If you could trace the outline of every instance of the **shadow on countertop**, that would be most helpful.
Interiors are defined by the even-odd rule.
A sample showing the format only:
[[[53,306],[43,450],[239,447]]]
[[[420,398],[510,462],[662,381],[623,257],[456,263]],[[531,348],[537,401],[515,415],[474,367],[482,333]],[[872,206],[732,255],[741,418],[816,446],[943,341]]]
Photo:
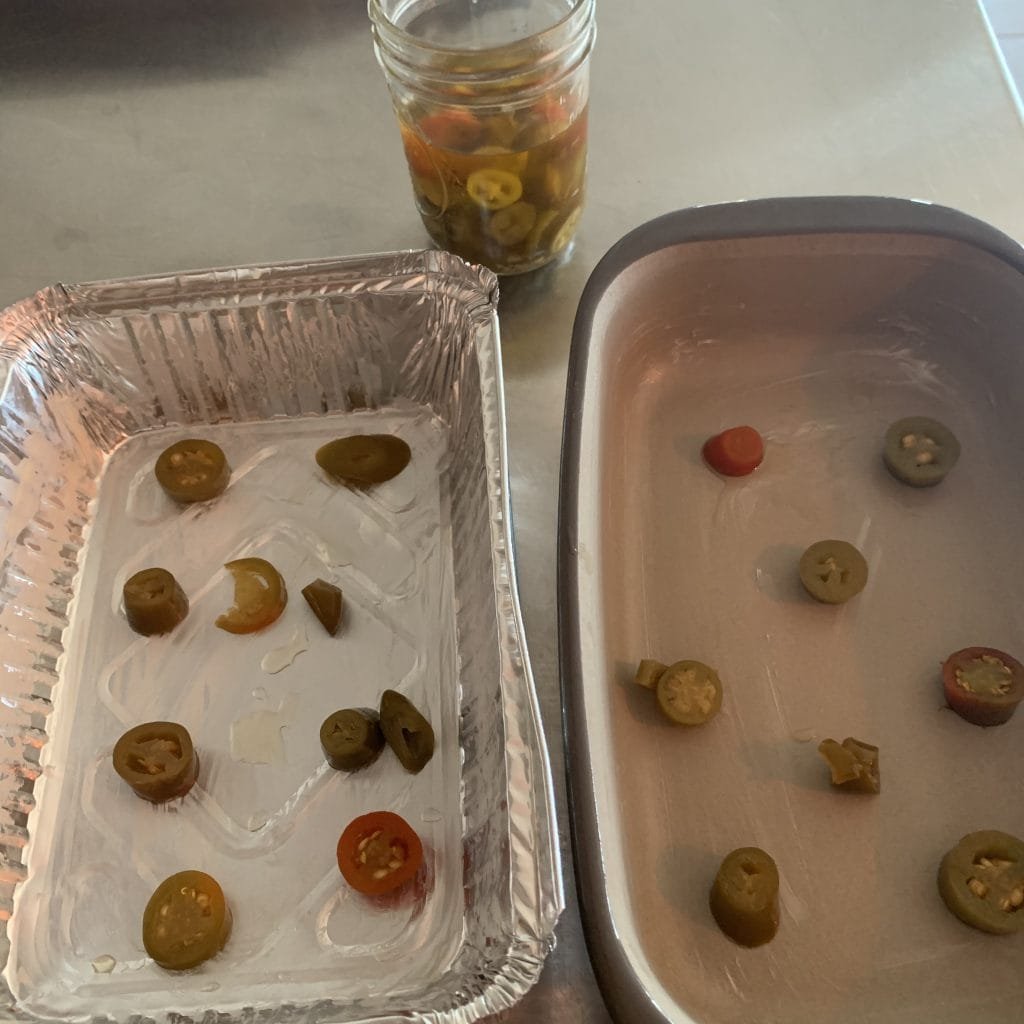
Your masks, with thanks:
[[[28,97],[74,93],[101,80],[113,85],[142,88],[180,81],[260,77],[264,70],[294,57],[294,52],[329,38],[357,32],[364,35],[369,47],[370,32],[365,0],[113,0],[11,0],[0,7],[0,91],[19,89]]]

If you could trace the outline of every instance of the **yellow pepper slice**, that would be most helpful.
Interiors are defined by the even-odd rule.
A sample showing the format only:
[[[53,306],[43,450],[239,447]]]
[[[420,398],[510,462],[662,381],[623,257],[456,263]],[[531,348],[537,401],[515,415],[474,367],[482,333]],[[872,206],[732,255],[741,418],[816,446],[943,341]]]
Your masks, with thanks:
[[[497,211],[513,205],[521,198],[523,191],[522,182],[518,176],[510,172],[489,168],[476,171],[469,175],[466,184],[466,191],[475,204],[489,211]]]
[[[234,579],[234,605],[216,619],[215,625],[228,632],[236,634],[253,633],[273,623],[282,613],[287,602],[287,594],[284,581],[274,566],[262,558],[250,557],[227,562],[225,566]]]
[[[519,202],[496,211],[486,226],[488,234],[502,245],[510,246],[520,243],[528,236],[536,221],[536,209],[531,203]]]

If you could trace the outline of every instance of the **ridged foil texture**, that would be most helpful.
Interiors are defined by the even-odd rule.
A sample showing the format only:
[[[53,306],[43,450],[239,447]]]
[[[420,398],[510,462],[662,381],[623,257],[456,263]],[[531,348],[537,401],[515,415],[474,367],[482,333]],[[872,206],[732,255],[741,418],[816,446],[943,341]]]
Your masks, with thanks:
[[[0,345],[6,380],[0,404],[0,736],[0,912],[8,921],[2,947],[4,1012],[15,1019],[296,1024],[397,1021],[466,1024],[513,1005],[538,978],[563,903],[550,774],[517,601],[510,529],[495,278],[442,252],[416,252],[287,265],[251,267],[48,289],[0,314]],[[174,976],[146,959],[141,937],[141,910],[164,876],[195,867],[218,877],[234,913],[234,932],[223,952],[194,971]],[[438,749],[423,773],[408,774],[389,750],[368,769],[349,775],[328,768],[319,749],[318,725],[333,709],[376,705],[388,686],[405,694],[431,719]],[[377,808],[401,813],[423,839],[425,871],[404,898],[386,905],[354,894],[338,873],[334,846],[349,819]],[[179,721],[190,730],[201,760],[199,782],[183,800],[157,807],[135,797],[110,766],[113,743],[130,726],[156,718]],[[391,481],[364,492],[338,486],[317,469],[312,453],[332,437],[355,433],[396,433],[411,445],[411,465]],[[233,637],[212,625],[234,596],[223,562],[246,555],[266,557],[282,572],[291,596],[282,618],[261,633]],[[178,507],[155,484],[153,461],[173,440],[199,436],[218,442],[233,468],[228,490],[208,504]],[[167,636],[142,638],[128,629],[120,593],[129,574],[154,563],[172,570],[191,601],[187,619]],[[345,624],[337,637],[328,637],[299,594],[318,575],[345,592]]]

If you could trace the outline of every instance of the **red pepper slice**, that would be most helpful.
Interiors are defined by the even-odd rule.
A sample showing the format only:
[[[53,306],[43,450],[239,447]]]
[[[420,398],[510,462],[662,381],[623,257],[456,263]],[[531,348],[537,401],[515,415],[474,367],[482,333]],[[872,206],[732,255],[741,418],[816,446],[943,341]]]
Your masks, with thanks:
[[[765,451],[764,442],[760,434],[752,427],[744,425],[728,429],[708,440],[703,447],[703,455],[710,467],[720,474],[728,476],[744,476],[754,471],[763,461]]]
[[[946,659],[942,669],[944,692],[950,708],[970,723],[985,727],[1003,724],[1012,717],[1024,696],[1024,667],[1019,661],[1003,651],[987,647],[968,647],[955,652]]]
[[[478,118],[468,111],[459,109],[438,111],[423,118],[417,124],[418,131],[432,144],[448,150],[467,151],[474,149],[479,142],[483,131],[483,126]]]
[[[338,865],[347,883],[359,892],[368,895],[382,895],[395,891],[410,882],[419,871],[423,857],[422,843],[415,831],[398,815],[384,810],[365,814],[353,820],[342,833],[337,850]]]

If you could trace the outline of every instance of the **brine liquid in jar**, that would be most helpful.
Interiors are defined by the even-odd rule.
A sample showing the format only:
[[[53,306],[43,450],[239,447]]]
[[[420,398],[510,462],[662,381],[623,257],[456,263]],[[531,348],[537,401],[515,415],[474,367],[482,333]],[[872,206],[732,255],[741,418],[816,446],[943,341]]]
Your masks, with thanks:
[[[479,115],[463,108],[437,109],[417,115],[414,111],[402,111],[402,136],[417,206],[429,235],[440,246],[501,273],[524,272],[545,264],[569,246],[582,211],[587,153],[587,105],[577,110],[546,97],[525,109]]]

